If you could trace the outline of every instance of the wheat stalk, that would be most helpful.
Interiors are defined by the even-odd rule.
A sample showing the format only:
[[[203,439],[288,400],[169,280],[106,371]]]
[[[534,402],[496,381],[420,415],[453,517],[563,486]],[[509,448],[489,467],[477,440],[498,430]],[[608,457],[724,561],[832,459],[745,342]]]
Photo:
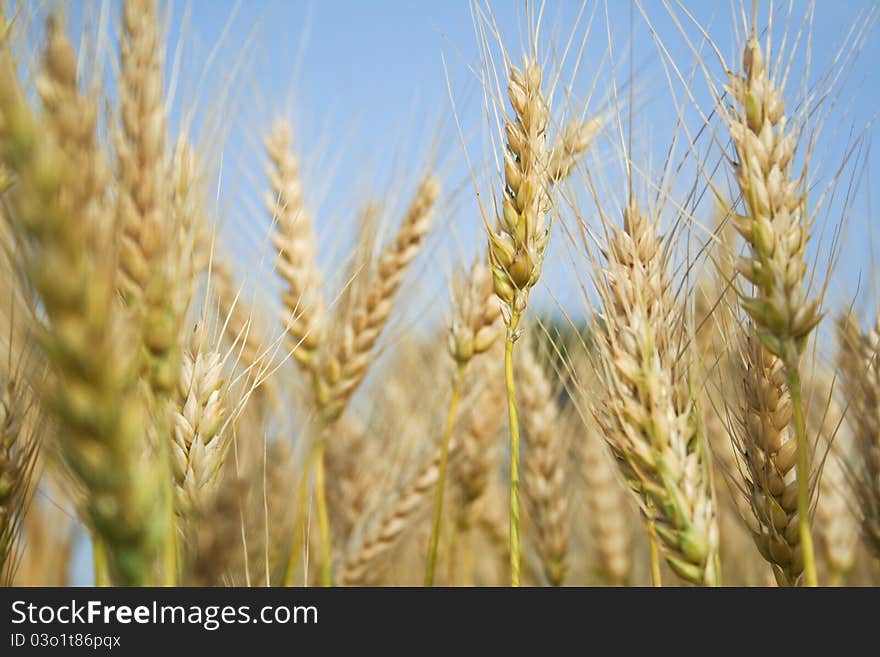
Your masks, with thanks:
[[[799,135],[789,129],[782,92],[765,67],[762,51],[754,31],[743,51],[744,76],[730,72],[726,89],[738,105],[725,115],[738,160],[734,171],[748,211],[746,215],[734,217],[734,225],[750,246],[750,256],[740,259],[737,269],[741,277],[754,288],[752,295],[740,290],[741,305],[753,322],[757,336],[772,355],[782,361],[791,397],[797,452],[795,465],[798,483],[797,508],[806,584],[814,587],[817,583],[813,545],[809,523],[810,494],[808,453],[799,368],[799,362],[808,338],[821,319],[818,299],[807,300],[804,285],[806,271],[805,248],[808,238],[809,221],[805,206],[805,192],[798,190],[804,181],[795,179],[790,171]]]
[[[442,516],[447,467],[448,449],[457,416],[457,410],[464,382],[466,367],[473,357],[489,350],[498,338],[500,310],[494,296],[491,276],[480,260],[475,260],[468,275],[459,276],[453,285],[453,313],[449,334],[449,351],[457,366],[441,446],[440,471],[435,500],[434,515],[426,562],[425,586],[432,586],[433,582]]]
[[[631,201],[624,212],[622,229],[611,225],[602,290],[601,366],[607,388],[604,396],[596,401],[595,414],[626,481],[637,496],[650,531],[656,532],[666,561],[679,576],[695,584],[718,585],[717,562],[719,539],[711,490],[707,449],[699,425],[694,396],[687,379],[686,358],[680,353],[684,328],[670,297],[670,283],[666,269],[667,255],[649,219]]]

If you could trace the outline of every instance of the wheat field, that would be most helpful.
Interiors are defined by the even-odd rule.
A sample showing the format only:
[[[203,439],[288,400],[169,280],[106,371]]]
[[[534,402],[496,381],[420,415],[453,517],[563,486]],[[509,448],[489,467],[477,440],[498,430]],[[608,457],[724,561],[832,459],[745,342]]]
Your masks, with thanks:
[[[439,54],[435,114],[417,108],[420,121],[393,122],[385,151],[361,157],[357,134],[373,128],[335,112],[317,149],[303,134],[318,131],[290,92],[286,107],[261,95],[259,120],[237,121],[231,112],[254,97],[245,86],[259,30],[240,49],[220,35],[211,49],[234,51],[208,85],[209,70],[186,71],[187,36],[177,6],[154,0],[3,3],[0,79],[0,581],[7,586],[709,586],[872,586],[880,583],[880,275],[870,230],[872,108],[851,91],[864,52],[875,42],[878,7],[866,2],[834,49],[812,46],[818,22],[814,3],[718,2],[711,15],[689,1],[571,2],[563,21],[550,1],[516,6],[516,32],[498,17],[509,8],[478,0],[465,3],[472,43],[465,56],[452,42]],[[288,89],[299,63],[272,60],[270,82]]]

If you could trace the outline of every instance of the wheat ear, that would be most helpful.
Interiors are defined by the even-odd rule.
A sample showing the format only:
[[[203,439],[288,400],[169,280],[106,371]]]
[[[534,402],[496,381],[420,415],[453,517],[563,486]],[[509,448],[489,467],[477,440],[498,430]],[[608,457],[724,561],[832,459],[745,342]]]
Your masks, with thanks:
[[[38,445],[34,428],[34,412],[29,400],[29,394],[16,374],[0,372],[0,583],[9,583],[14,570],[14,556],[22,518],[26,511],[31,492]]]
[[[409,479],[402,485],[389,507],[374,520],[355,544],[351,546],[340,567],[338,579],[340,585],[347,586],[364,584],[374,577],[374,571],[382,560],[397,544],[404,532],[411,527],[416,516],[425,510],[432,490],[436,487],[439,479],[441,454],[439,449],[433,453],[428,461]],[[458,444],[454,437],[448,448],[449,462],[455,462],[458,450]]]
[[[171,200],[172,226],[177,238],[171,243],[169,253],[169,267],[176,268],[175,275],[180,285],[170,291],[179,295],[173,302],[181,316],[185,315],[201,279],[211,264],[211,241],[205,206],[204,186],[199,173],[197,157],[192,147],[185,138],[181,137],[174,148],[171,165]]]
[[[498,339],[500,311],[493,293],[492,280],[487,267],[478,259],[472,266],[469,275],[458,277],[453,286],[453,317],[450,325],[449,340],[449,351],[456,365],[451,397],[448,409],[441,446],[440,470],[435,498],[434,514],[426,562],[425,585],[432,586],[433,582],[442,516],[447,467],[448,449],[455,424],[467,366],[474,356],[486,352]]]
[[[439,194],[439,179],[427,174],[422,180],[406,212],[395,239],[383,249],[379,259],[377,269],[362,298],[353,300],[351,321],[345,325],[341,343],[327,357],[321,370],[315,375],[316,395],[322,426],[319,430],[314,460],[316,497],[322,552],[322,582],[328,586],[331,580],[330,565],[332,551],[329,533],[329,520],[326,505],[324,447],[324,438],[327,428],[338,420],[352,396],[365,377],[373,358],[373,349],[387,322],[404,275],[410,263],[419,252],[432,222],[432,211]]]
[[[740,414],[743,419],[740,431],[734,433],[745,466],[740,468],[745,480],[745,490],[755,522],[751,529],[758,548],[764,558],[772,565],[778,582],[783,585],[794,585],[804,570],[803,549],[797,514],[798,476],[796,470],[796,441],[790,429],[792,414],[792,401],[787,387],[783,363],[764,347],[755,334],[749,337],[744,358],[744,405]]]
[[[166,118],[163,77],[162,39],[155,0],[124,0],[120,43],[119,107],[120,125],[116,141],[117,162],[116,181],[116,219],[120,232],[120,270],[121,290],[129,304],[140,314],[145,368],[153,391],[157,397],[157,410],[164,425],[164,402],[174,391],[180,369],[181,354],[179,336],[190,282],[188,262],[175,259],[177,242],[181,237],[179,221],[181,217],[175,216],[174,190],[168,179],[169,168],[166,159]]]
[[[821,318],[818,299],[807,300],[803,281],[807,270],[805,254],[809,225],[805,204],[805,193],[797,188],[804,183],[792,177],[791,168],[798,136],[789,129],[781,92],[765,65],[762,51],[754,32],[744,49],[743,58],[744,75],[730,73],[726,88],[737,104],[725,115],[738,160],[735,169],[736,178],[746,204],[747,215],[734,217],[735,227],[751,247],[749,256],[741,259],[737,267],[740,276],[753,287],[752,295],[740,290],[741,304],[753,322],[757,336],[772,355],[782,360],[791,398],[796,445],[797,508],[806,584],[814,587],[817,583],[813,545],[809,522],[810,502],[810,473],[800,374],[800,358],[809,337]]]
[[[543,366],[530,344],[520,352],[520,405],[523,415],[525,452],[524,459],[524,497],[537,530],[537,547],[543,563],[545,574],[552,586],[560,586],[565,576],[568,541],[568,501],[565,478],[565,435],[559,428],[560,413],[555,390]]]
[[[470,395],[458,434],[461,445],[461,456],[453,474],[461,499],[456,524],[458,530],[469,529],[473,520],[473,507],[484,494],[498,454],[497,435],[502,425],[506,402],[505,389],[503,383],[501,353],[503,348],[497,343],[488,356],[480,360],[471,378],[475,389]]]
[[[851,481],[859,509],[863,539],[874,558],[880,558],[880,314],[873,328],[863,331],[851,315],[846,315],[838,321],[839,358],[843,395],[848,404],[847,420],[853,434],[855,456]]]
[[[343,416],[335,426],[333,439],[328,443],[326,454],[328,471],[335,473],[328,483],[330,488],[328,492],[329,513],[334,522],[334,535],[338,536],[341,542],[346,542],[350,537],[353,529],[365,510],[371,487],[371,457],[367,442],[367,427],[358,419],[349,414]]]
[[[627,493],[615,477],[613,466],[602,443],[602,438],[593,432],[589,432],[580,442],[580,449],[587,502],[588,520],[591,534],[594,538],[601,574],[607,583],[614,586],[621,586],[626,584],[629,578],[631,569],[631,547],[632,539],[627,522],[627,516],[621,509],[626,503],[622,496]]]
[[[432,175],[426,175],[422,180],[405,214],[400,228],[394,240],[384,248],[379,258],[377,269],[362,297],[353,301],[352,316],[345,329],[341,342],[328,358],[324,366],[322,381],[323,390],[318,398],[325,421],[330,423],[339,417],[356,389],[364,379],[373,357],[373,349],[387,322],[404,275],[410,263],[419,252],[432,222],[432,211],[439,194],[439,180]]]
[[[556,183],[567,178],[579,161],[588,151],[602,127],[601,121],[597,118],[591,118],[584,122],[576,119],[569,122],[557,137],[549,154],[548,175],[551,182]]]
[[[81,170],[98,166],[83,159],[68,158],[53,143],[25,103],[15,75],[15,65],[7,48],[0,53],[0,145],[4,161],[17,178],[11,202],[12,223],[27,245],[24,264],[42,301],[47,323],[39,336],[51,366],[53,381],[45,387],[48,403],[63,428],[58,435],[63,461],[86,492],[85,510],[92,529],[109,550],[111,571],[120,584],[142,584],[149,581],[152,566],[167,527],[167,498],[157,476],[158,464],[144,452],[144,416],[137,388],[137,367],[128,356],[126,321],[115,301],[115,264],[89,250],[89,234],[96,232],[81,212],[86,205],[77,202]],[[66,64],[47,66],[47,70],[75,76],[73,48],[60,48],[50,55],[70,58]],[[81,131],[77,141],[84,144],[94,143],[95,123],[78,122],[68,127]]]
[[[825,561],[830,585],[840,585],[855,563],[859,534],[859,525],[854,509],[855,504],[847,478],[851,452],[850,434],[844,430],[843,410],[835,396],[836,380],[829,372],[821,370],[810,378],[808,424],[830,451],[824,465],[815,514],[818,547]]]
[[[191,349],[184,355],[173,416],[172,447],[172,459],[175,482],[175,507],[181,517],[191,516],[206,508],[214,495],[229,443],[231,432],[225,431],[226,411],[224,404],[223,358],[219,352],[209,346],[204,330],[201,326],[193,337]]]
[[[630,488],[637,496],[650,530],[657,534],[661,551],[670,567],[682,578],[699,585],[719,585],[717,563],[719,538],[711,490],[707,446],[699,429],[698,412],[688,379],[682,347],[684,327],[671,300],[670,283],[666,269],[668,255],[648,218],[631,201],[624,213],[622,229],[612,225],[606,255],[602,301],[601,355],[607,392],[596,411],[597,420]]]
[[[306,369],[312,370],[317,366],[316,355],[323,339],[325,306],[322,294],[322,280],[317,264],[317,243],[312,219],[305,206],[298,158],[291,149],[292,133],[288,124],[280,121],[267,137],[265,147],[271,164],[267,171],[272,191],[267,192],[265,203],[278,227],[271,239],[278,253],[276,268],[287,286],[283,291],[284,315],[282,319],[290,339],[290,348],[294,358]]]

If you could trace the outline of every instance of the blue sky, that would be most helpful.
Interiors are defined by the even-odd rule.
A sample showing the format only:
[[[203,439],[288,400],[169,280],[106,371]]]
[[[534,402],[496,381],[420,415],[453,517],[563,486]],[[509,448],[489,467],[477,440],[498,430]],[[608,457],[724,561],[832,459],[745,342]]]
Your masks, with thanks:
[[[366,194],[386,194],[391,183],[413,183],[437,138],[447,193],[457,192],[449,210],[454,237],[437,257],[444,268],[460,253],[469,258],[479,240],[479,221],[453,116],[453,101],[474,161],[487,159],[486,122],[480,110],[479,86],[469,67],[481,66],[469,2],[410,2],[390,0],[371,2],[216,1],[174,5],[170,42],[180,42],[184,53],[180,80],[196,78],[214,45],[220,43],[208,77],[220,88],[240,60],[233,85],[239,95],[223,111],[235,119],[226,142],[223,186],[230,225],[239,235],[259,212],[254,188],[259,186],[259,137],[279,112],[294,119],[308,177],[313,179],[325,266],[331,267],[344,246],[333,247]],[[592,93],[591,109],[598,111],[612,79],[606,31],[610,31],[619,84],[627,83],[631,43],[640,92],[635,120],[642,157],[653,162],[656,174],[662,166],[676,113],[669,96],[660,57],[640,11],[627,1],[613,0],[606,5],[576,1],[546,3],[543,20],[544,52],[559,51],[573,29],[578,43],[595,14],[572,93],[581,100]],[[864,127],[878,109],[878,74],[871,65],[880,60],[880,41],[872,31],[841,92],[839,106],[828,123],[816,160],[818,167],[832,171],[844,157],[847,131]],[[812,80],[827,65],[871,3],[818,1],[812,23]],[[873,247],[867,238],[867,187],[863,185],[847,232],[846,253],[837,280],[841,290],[854,292]],[[725,59],[739,62],[731,19],[740,5],[723,0],[682,3],[712,35]],[[659,0],[645,0],[644,10],[674,62],[686,69],[694,59],[666,7]],[[521,3],[493,2],[492,9],[508,49],[514,54],[522,44],[527,11]],[[775,3],[775,36],[788,31],[790,44],[809,3],[796,0],[791,7],[792,27],[785,31],[787,4]],[[692,89],[699,106],[712,109],[705,85],[698,75]],[[569,269],[550,265],[547,276],[558,290],[570,275]],[[793,63],[793,81],[803,77],[805,46],[803,40]],[[722,73],[719,63],[707,54],[706,63],[717,81]],[[195,100],[206,110],[213,92],[208,91]],[[801,89],[789,82],[789,96],[796,101]],[[768,3],[761,3],[762,26],[767,24]],[[191,105],[193,99],[179,91],[181,106]],[[876,157],[871,157],[868,171],[877,171]],[[615,155],[606,147],[602,163]],[[681,8],[672,12],[687,24]],[[251,234],[257,241],[264,225]],[[689,103],[679,88],[679,102]],[[699,35],[688,26],[691,40]]]
[[[444,179],[446,204],[430,258],[444,272],[458,259],[469,259],[482,244],[479,216],[454,116],[458,116],[472,163],[485,168],[492,150],[475,73],[481,66],[471,4],[467,0],[427,2],[402,1],[190,0],[169,6],[169,82],[174,92],[173,118],[178,121],[196,108],[192,132],[214,148],[223,236],[246,269],[262,258],[269,224],[260,204],[263,159],[260,144],[267,129],[279,114],[293,120],[303,161],[307,193],[316,212],[324,267],[334,271],[344,256],[356,211],[370,197],[392,197],[400,206],[430,157],[437,162]],[[687,75],[694,58],[675,21],[679,20],[695,45],[701,36],[684,14],[691,11],[728,62],[739,63],[734,20],[740,10],[740,0],[661,0],[589,2],[566,0],[547,2],[543,10],[541,53],[553,63],[571,34],[577,47],[589,26],[590,31],[581,58],[569,54],[564,70],[573,97],[591,113],[602,110],[614,78],[625,97],[631,61],[636,71],[633,157],[651,166],[649,175],[656,179],[662,171],[677,115],[665,75],[672,61]],[[821,184],[845,156],[851,130],[861,131],[878,110],[880,42],[873,30],[844,84],[836,86],[840,101],[828,120],[810,169]],[[850,31],[876,4],[859,0],[817,1],[809,30],[813,55],[808,79],[815,81],[842,46],[853,41]],[[852,296],[875,248],[868,238],[868,185],[861,184],[848,226],[845,257],[834,281],[842,294]],[[515,57],[524,40],[526,18],[538,8],[504,0],[490,6],[507,48]],[[545,278],[558,298],[555,302],[539,294],[545,303],[573,304],[580,293],[562,252],[564,237],[556,234]],[[614,130],[607,130],[590,165],[601,170],[608,190],[625,188]],[[772,3],[774,42],[787,33],[790,46],[811,4],[802,0]],[[693,135],[700,124],[696,106],[709,113],[713,106],[700,72],[686,92],[680,83],[673,85]],[[797,81],[804,79],[806,42],[803,38],[794,58],[787,96],[795,102],[803,95]],[[75,30],[82,15],[94,16],[101,3],[73,3],[72,22]],[[671,194],[682,199],[697,172],[686,166]],[[720,64],[703,45],[706,66],[716,82],[724,74]],[[833,205],[820,223],[830,231],[841,215]],[[442,292],[446,284],[439,278],[425,281],[429,292]],[[760,28],[766,27],[771,3],[760,2]],[[668,53],[661,56],[648,28],[649,21]],[[867,174],[877,170],[877,157],[861,153],[868,163]],[[681,159],[687,150],[680,133],[676,158]],[[710,209],[702,208],[698,220],[709,222]],[[569,77],[575,61],[580,61],[577,77]],[[863,143],[869,145],[873,127]]]

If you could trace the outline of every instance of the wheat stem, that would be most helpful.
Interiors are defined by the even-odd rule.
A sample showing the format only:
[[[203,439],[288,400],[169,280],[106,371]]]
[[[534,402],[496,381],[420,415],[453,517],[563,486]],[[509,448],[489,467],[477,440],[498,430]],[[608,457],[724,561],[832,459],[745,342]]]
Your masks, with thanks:
[[[651,576],[652,586],[657,587],[662,587],[662,583],[660,567],[659,552],[656,533],[654,523],[649,521],[648,526]]]
[[[519,321],[519,315],[514,315],[508,328],[505,343],[505,375],[509,420],[510,446],[510,469],[509,482],[510,510],[509,517],[510,531],[509,544],[511,579],[511,586],[516,587],[520,586],[520,517],[519,472],[520,432],[515,390],[515,385],[513,359],[513,353],[516,336],[516,328]]]
[[[466,366],[466,362],[459,362],[455,375],[452,394],[448,408],[441,448],[439,472],[436,493],[432,530],[429,542],[425,576],[425,587],[433,586],[442,513],[448,458],[449,445],[457,413]]]
[[[95,584],[96,587],[106,587],[109,583],[107,557],[106,552],[103,545],[98,537],[94,536],[92,539],[93,563]]]
[[[308,506],[308,484],[313,465],[318,452],[318,442],[314,441],[311,445],[305,461],[297,488],[296,509],[296,519],[293,538],[284,583],[285,588],[293,586],[297,570],[299,555],[304,545],[305,523]]]
[[[324,438],[323,434],[318,438],[314,465],[315,473],[316,502],[318,518],[321,555],[321,586],[328,587],[332,585],[331,563],[332,557],[332,547],[326,495],[324,447]]]

